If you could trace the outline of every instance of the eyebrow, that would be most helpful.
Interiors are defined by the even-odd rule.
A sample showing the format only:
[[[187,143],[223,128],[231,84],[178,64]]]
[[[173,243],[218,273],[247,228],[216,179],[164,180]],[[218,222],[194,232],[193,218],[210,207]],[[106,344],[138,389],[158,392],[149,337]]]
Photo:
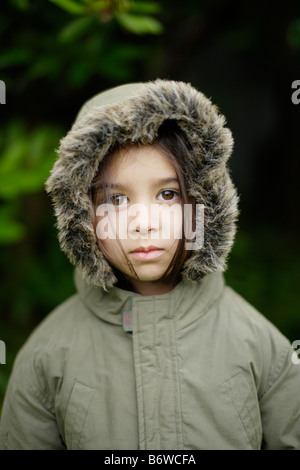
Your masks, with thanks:
[[[175,177],[168,177],[166,178],[156,179],[152,185],[154,187],[160,186],[166,184],[172,183],[176,183],[179,184],[179,182],[177,178]],[[101,188],[106,187],[117,188],[122,189],[126,189],[126,186],[123,185],[119,183],[112,183],[110,184],[105,184],[100,186]]]

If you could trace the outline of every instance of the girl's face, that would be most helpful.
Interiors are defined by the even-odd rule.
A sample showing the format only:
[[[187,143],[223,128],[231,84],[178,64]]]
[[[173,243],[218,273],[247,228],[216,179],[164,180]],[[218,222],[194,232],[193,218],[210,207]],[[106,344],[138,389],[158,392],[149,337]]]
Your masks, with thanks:
[[[131,145],[124,149],[116,151],[109,162],[107,187],[111,188],[106,199],[103,188],[99,188],[96,222],[97,243],[100,239],[111,263],[128,277],[132,279],[132,272],[128,264],[128,260],[133,266],[140,281],[144,283],[156,281],[162,277],[169,265],[175,253],[182,234],[182,213],[180,187],[175,170],[169,160],[160,150],[153,146],[141,146]],[[127,258],[121,253],[120,242]],[[119,236],[119,243],[115,235]]]

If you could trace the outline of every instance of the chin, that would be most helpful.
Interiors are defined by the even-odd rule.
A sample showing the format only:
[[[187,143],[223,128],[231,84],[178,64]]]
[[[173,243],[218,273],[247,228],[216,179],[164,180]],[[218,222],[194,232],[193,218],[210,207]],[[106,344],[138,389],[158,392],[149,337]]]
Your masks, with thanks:
[[[165,271],[152,273],[147,273],[139,272],[137,269],[136,271],[140,281],[147,282],[153,282],[157,281],[161,278]]]
[[[139,280],[143,282],[155,282],[159,280],[162,276],[163,275],[160,275],[156,276],[139,276]]]

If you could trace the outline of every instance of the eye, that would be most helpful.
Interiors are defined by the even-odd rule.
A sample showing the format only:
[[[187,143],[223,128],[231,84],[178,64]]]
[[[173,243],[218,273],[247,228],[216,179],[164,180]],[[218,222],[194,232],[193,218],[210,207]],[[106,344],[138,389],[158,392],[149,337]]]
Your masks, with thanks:
[[[127,196],[119,194],[115,194],[110,196],[108,202],[114,205],[119,206],[127,204],[128,202]]]
[[[180,193],[178,191],[172,190],[164,190],[158,195],[158,199],[164,201],[171,201],[175,199],[180,197]]]

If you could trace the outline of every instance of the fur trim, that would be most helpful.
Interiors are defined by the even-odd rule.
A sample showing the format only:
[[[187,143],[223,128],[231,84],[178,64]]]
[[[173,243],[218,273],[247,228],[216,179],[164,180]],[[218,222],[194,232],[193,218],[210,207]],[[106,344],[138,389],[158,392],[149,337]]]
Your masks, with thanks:
[[[106,290],[115,284],[117,280],[110,265],[98,247],[90,215],[90,203],[88,192],[100,162],[114,145],[135,142],[150,144],[155,140],[160,126],[167,119],[175,120],[185,133],[193,148],[187,166],[187,187],[189,194],[194,197],[197,203],[205,205],[204,229],[204,246],[199,250],[193,252],[183,267],[182,278],[188,280],[197,280],[210,273],[225,270],[227,256],[232,246],[236,230],[237,208],[238,198],[225,164],[232,153],[233,141],[230,130],[225,127],[225,119],[207,97],[187,83],[164,80],[157,80],[153,82],[121,86],[96,96],[83,107],[69,133],[63,138],[58,152],[59,156],[46,183],[46,190],[51,196],[56,214],[60,245],[72,263],[78,267],[87,281]]]

